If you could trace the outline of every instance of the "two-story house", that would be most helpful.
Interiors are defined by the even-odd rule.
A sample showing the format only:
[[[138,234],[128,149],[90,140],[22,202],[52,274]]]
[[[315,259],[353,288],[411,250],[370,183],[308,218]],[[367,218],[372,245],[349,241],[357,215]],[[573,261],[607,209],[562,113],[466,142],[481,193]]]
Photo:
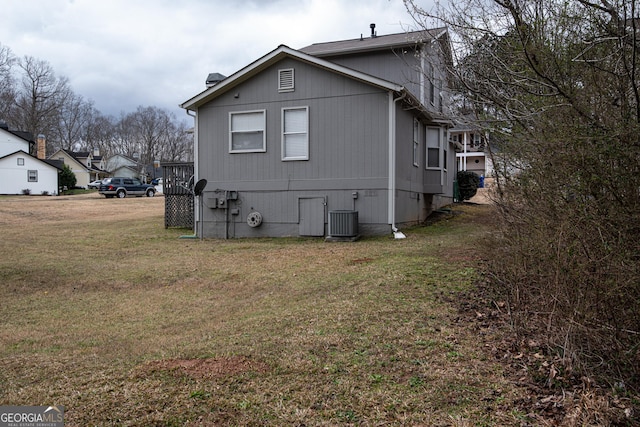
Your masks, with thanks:
[[[45,160],[45,140],[41,137],[36,144],[31,134],[26,132],[10,130],[6,123],[0,121],[0,194],[8,194],[57,195],[59,190],[58,183],[59,163]],[[37,156],[30,155],[37,143]]]
[[[85,151],[76,152],[71,150],[59,149],[48,158],[60,161],[69,167],[76,177],[76,186],[86,188],[90,182],[101,179],[107,176],[107,172],[103,170],[104,164],[102,157],[97,152]]]
[[[473,172],[480,176],[485,177],[493,175],[493,164],[488,153],[489,148],[487,135],[479,126],[470,121],[465,121],[459,120],[449,132],[449,137],[456,147],[456,152],[457,170]]]
[[[303,236],[354,237],[359,234],[384,234],[424,221],[431,211],[452,201],[456,156],[447,136],[451,122],[447,117],[447,87],[444,66],[450,60],[447,30],[442,29],[378,36],[373,31],[370,37],[313,45],[297,50],[282,45],[180,105],[195,116],[195,181],[205,179],[207,184],[200,196],[202,209],[196,216],[198,233],[205,237]]]

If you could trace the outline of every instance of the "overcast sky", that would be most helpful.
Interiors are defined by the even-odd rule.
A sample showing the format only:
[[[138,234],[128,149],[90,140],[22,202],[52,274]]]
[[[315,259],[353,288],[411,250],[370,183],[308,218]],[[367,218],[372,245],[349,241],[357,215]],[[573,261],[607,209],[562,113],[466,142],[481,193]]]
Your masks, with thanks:
[[[358,38],[370,34],[369,23],[375,23],[378,36],[416,29],[401,0],[3,0],[0,30],[0,44],[10,48],[17,57],[30,56],[49,63],[58,76],[67,77],[74,92],[93,101],[97,109],[107,115],[119,116],[121,112],[131,112],[141,105],[170,109],[179,117],[187,114],[178,105],[205,89],[205,79],[209,72],[218,72],[227,76],[283,44],[296,49],[318,42]],[[431,0],[424,0],[423,8]]]

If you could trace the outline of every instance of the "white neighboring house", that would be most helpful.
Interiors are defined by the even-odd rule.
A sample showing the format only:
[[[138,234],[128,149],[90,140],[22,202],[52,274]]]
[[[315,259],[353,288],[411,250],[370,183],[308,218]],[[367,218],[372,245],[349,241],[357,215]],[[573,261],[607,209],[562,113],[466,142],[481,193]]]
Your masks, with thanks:
[[[115,154],[107,159],[105,163],[105,169],[109,172],[110,176],[119,177],[141,178],[141,167],[137,161],[129,157],[122,154]]]
[[[456,162],[458,171],[469,171],[485,177],[493,175],[493,165],[491,158],[488,154],[488,138],[477,125],[466,123],[456,123],[454,127],[449,130],[449,137],[456,147]]]
[[[47,162],[31,155],[24,151],[20,150],[0,158],[0,194],[21,194],[42,195],[58,195],[58,180],[59,168]]]
[[[0,194],[23,194],[28,191],[32,195],[46,194],[51,195],[57,195],[59,190],[58,179],[60,166],[53,162],[30,155],[31,147],[35,145],[32,137],[29,133],[9,130],[6,124],[0,122]],[[44,147],[38,151],[44,153]]]

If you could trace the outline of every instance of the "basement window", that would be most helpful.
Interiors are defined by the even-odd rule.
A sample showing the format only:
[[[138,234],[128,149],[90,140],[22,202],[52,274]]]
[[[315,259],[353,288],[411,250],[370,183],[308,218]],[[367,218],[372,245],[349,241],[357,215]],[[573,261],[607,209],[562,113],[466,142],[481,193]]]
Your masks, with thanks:
[[[278,92],[289,92],[294,91],[294,68],[284,69],[278,70]]]

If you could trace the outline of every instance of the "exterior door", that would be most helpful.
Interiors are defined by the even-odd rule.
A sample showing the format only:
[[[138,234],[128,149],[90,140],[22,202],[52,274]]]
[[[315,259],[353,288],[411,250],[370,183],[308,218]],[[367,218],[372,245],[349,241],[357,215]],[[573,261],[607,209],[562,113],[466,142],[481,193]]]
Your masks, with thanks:
[[[312,197],[310,198],[299,198],[299,234],[302,236],[325,236],[325,197]]]

